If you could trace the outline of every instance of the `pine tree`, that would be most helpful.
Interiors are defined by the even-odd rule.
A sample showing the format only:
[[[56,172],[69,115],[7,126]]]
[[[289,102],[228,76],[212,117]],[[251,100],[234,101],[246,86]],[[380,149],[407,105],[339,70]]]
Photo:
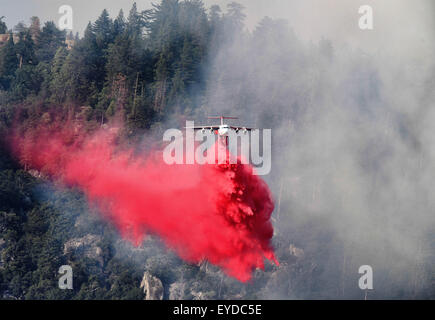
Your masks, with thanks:
[[[114,21],[113,26],[113,30],[114,36],[116,39],[116,37],[124,32],[126,27],[126,23],[123,10],[121,9],[117,17]]]
[[[219,21],[221,18],[221,9],[219,5],[212,5],[209,10],[210,11],[209,16],[210,21],[211,25],[216,25]]]
[[[36,43],[41,31],[40,25],[40,21],[38,17],[37,16],[33,16],[31,19],[31,25],[29,28],[32,39],[35,43]]]
[[[124,35],[118,36],[114,43],[109,47],[108,52],[108,59],[106,67],[107,73],[107,79],[110,83],[119,73],[128,77],[133,74],[138,67],[140,57],[134,55],[133,40],[126,34]]]
[[[225,16],[225,22],[226,34],[230,36],[231,38],[239,34],[243,31],[244,23],[246,16],[244,12],[244,6],[236,2],[232,2],[227,5],[227,13]]]
[[[99,17],[94,24],[93,30],[95,34],[97,46],[101,49],[103,50],[107,49],[108,45],[113,41],[113,23],[106,9],[105,8]]]
[[[128,19],[127,28],[129,34],[134,37],[138,37],[141,36],[143,25],[142,17],[138,12],[136,2],[134,2],[132,7],[129,13]]]
[[[25,32],[20,33],[18,43],[15,45],[17,54],[19,59],[19,69],[24,65],[34,65],[38,64],[35,51],[35,45],[33,40],[31,34],[30,30],[26,30]]]
[[[1,49],[0,56],[0,84],[6,91],[9,87],[19,63],[13,39],[13,35],[11,32],[9,38],[5,46]]]
[[[244,6],[236,2],[232,2],[227,5],[227,14],[235,24],[239,26],[243,26],[244,21],[246,17],[246,15],[244,12]]]
[[[15,33],[18,34],[26,32],[27,28],[25,24],[22,22],[20,22],[13,28]]]
[[[2,21],[4,17],[3,15],[1,18],[0,16],[0,34],[6,34],[7,32],[7,26],[5,22],[3,21]]]
[[[66,96],[66,85],[68,81],[68,77],[69,75],[65,75],[63,65],[64,67],[68,54],[67,49],[60,47],[56,53],[52,63],[51,70],[50,74],[51,72],[50,90],[52,94],[52,99],[55,103],[59,103],[63,102]]]
[[[45,23],[45,24],[37,39],[37,49],[36,53],[39,61],[49,62],[53,59],[59,47],[66,46],[65,44],[66,32],[59,30],[53,22],[51,21]]]

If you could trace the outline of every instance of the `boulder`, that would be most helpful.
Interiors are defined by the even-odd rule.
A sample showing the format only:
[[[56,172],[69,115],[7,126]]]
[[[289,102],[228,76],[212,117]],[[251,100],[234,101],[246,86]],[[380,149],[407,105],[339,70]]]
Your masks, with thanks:
[[[145,299],[143,300],[163,300],[163,296],[164,290],[161,280],[156,277],[155,277],[148,272],[146,271],[144,274],[142,281],[139,288],[143,288],[145,295]]]
[[[101,237],[96,235],[89,234],[81,238],[74,238],[67,241],[64,245],[64,254],[76,254],[83,255],[91,259],[97,260],[102,267],[104,263],[103,254],[102,250],[97,244],[101,241]]]
[[[40,171],[33,169],[31,169],[27,171],[30,175],[34,177],[39,179],[40,178],[44,178],[44,176]]]
[[[303,249],[298,248],[292,244],[290,244],[289,248],[290,254],[298,258],[302,258],[304,257],[304,253]]]
[[[191,290],[191,294],[193,298],[193,300],[209,300],[216,299],[216,293],[214,290],[208,291],[201,291]]]
[[[183,282],[175,282],[170,285],[169,292],[169,300],[182,300],[184,299],[185,283]]]

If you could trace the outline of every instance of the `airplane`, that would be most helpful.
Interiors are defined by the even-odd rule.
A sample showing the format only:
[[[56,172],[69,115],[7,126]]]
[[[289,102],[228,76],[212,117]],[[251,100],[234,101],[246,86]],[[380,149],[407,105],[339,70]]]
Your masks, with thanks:
[[[231,119],[239,119],[236,117],[218,116],[214,116],[212,117],[208,117],[208,119],[220,119],[220,125],[206,125],[202,126],[186,127],[186,129],[202,130],[203,134],[206,130],[210,130],[212,132],[217,132],[217,135],[218,133],[220,137],[227,137],[229,132],[231,129],[236,131],[237,134],[241,129],[244,134],[245,134],[249,131],[255,130],[252,128],[235,126],[231,126],[227,124],[224,123],[224,120]]]

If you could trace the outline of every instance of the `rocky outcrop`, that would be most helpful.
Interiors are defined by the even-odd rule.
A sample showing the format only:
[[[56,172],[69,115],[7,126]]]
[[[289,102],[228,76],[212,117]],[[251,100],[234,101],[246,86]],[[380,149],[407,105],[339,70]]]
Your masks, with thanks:
[[[144,274],[140,287],[141,288],[143,288],[145,295],[145,300],[163,300],[163,296],[164,290],[161,280],[156,277],[155,277],[148,272],[146,271]]]
[[[298,248],[296,247],[292,244],[290,244],[289,248],[290,254],[298,258],[302,258],[304,257],[304,253],[303,249]]]
[[[4,45],[8,42],[10,37],[10,33],[5,33],[7,34],[0,34],[0,47]],[[19,42],[19,35],[17,34],[13,34],[13,40],[14,44],[15,44]]]
[[[39,178],[43,178],[45,177],[40,171],[33,169],[27,170],[27,172],[32,176],[39,179]]]
[[[186,287],[184,282],[175,282],[170,285],[169,292],[169,300],[183,300],[185,297],[184,293],[185,291],[185,287]]]
[[[216,295],[216,292],[212,290],[213,291],[206,291],[208,292],[201,291],[197,291],[193,289],[191,290],[191,294],[193,298],[193,300],[208,300],[215,299]]]
[[[5,292],[4,290],[2,297],[0,297],[4,300],[20,300],[20,298],[13,295],[7,290]]]
[[[81,238],[74,238],[67,241],[64,245],[64,255],[71,254],[78,254],[83,255],[91,259],[97,260],[101,266],[104,264],[103,254],[102,249],[97,245],[101,241],[101,237],[96,235],[89,234]]]

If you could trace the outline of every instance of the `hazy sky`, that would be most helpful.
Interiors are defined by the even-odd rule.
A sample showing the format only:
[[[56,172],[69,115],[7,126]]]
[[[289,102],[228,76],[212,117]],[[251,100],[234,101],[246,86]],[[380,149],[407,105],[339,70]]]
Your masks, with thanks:
[[[404,50],[403,43],[412,52],[425,55],[433,50],[434,45],[435,15],[435,2],[431,0],[384,0],[380,1],[372,0],[237,0],[246,7],[247,18],[246,26],[251,29],[265,16],[287,19],[299,38],[309,41],[317,41],[324,36],[336,42],[346,42],[357,47],[369,49],[373,52],[389,50],[393,52]],[[90,20],[94,21],[105,7],[112,16],[116,16],[120,9],[124,9],[126,16],[135,0],[0,0],[0,16],[5,16],[5,20],[9,28],[21,21],[28,23],[30,17],[34,15],[39,16],[42,21],[53,20],[57,23],[61,15],[57,12],[62,4],[69,4],[73,9],[74,31],[82,32]],[[374,10],[374,31],[363,31],[358,28],[358,8],[365,4],[372,5]],[[139,11],[150,8],[152,3],[160,0],[136,0]],[[218,4],[224,9],[231,0],[204,0],[204,4],[208,7],[213,4]]]

